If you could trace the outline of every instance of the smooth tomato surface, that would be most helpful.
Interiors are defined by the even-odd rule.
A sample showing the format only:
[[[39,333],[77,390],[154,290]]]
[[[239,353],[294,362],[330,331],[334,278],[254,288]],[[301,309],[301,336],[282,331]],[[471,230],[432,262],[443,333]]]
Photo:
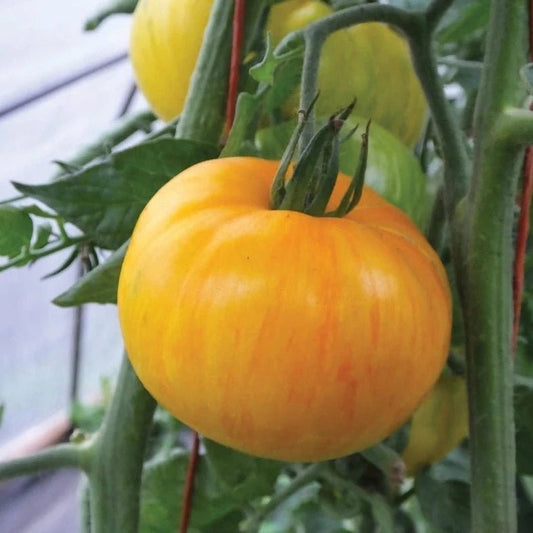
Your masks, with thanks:
[[[227,158],[200,163],[179,174],[155,195],[139,218],[121,273],[118,294],[119,317],[127,350],[139,378],[155,398],[175,416],[205,436],[236,449],[259,456],[294,461],[312,461],[341,456],[368,447],[391,433],[408,418],[436,381],[447,356],[451,326],[450,294],[445,272],[436,254],[407,216],[366,187],[359,205],[346,218],[316,218],[298,212],[269,210],[269,191],[278,163],[254,158]],[[331,202],[336,206],[350,179],[341,174]]]
[[[409,440],[407,446],[402,455],[409,475],[415,475],[420,468],[427,466],[440,460],[465,439],[468,434],[468,405],[465,379],[459,376],[443,375],[415,412],[411,422]]]

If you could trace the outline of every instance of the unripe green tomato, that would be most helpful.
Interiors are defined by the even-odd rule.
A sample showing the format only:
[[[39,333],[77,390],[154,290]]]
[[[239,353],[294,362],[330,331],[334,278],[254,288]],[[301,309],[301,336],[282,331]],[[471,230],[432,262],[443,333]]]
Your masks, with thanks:
[[[406,466],[408,475],[413,476],[423,467],[439,461],[464,440],[468,434],[468,414],[466,384],[464,378],[451,375],[443,375],[426,397],[416,411],[411,422],[409,439],[406,449],[401,453]]]
[[[318,114],[327,116],[357,98],[359,113],[384,126],[410,146],[418,139],[426,113],[426,105],[418,80],[413,72],[406,43],[398,34],[382,24],[369,23],[336,32],[326,40],[320,62],[318,83],[322,96],[317,105]],[[171,120],[181,112],[199,52],[213,0],[140,0],[133,17],[130,44],[130,55],[137,83],[155,112],[164,120]],[[276,43],[287,34],[331,13],[331,7],[317,0],[292,0],[273,5],[267,27]],[[299,97],[295,94],[284,108],[287,115],[294,116]],[[339,72],[344,74],[339,81]]]
[[[427,189],[427,178],[423,172],[419,162],[403,143],[379,125],[372,123],[370,127],[369,145],[365,183],[371,187],[386,199],[407,213],[421,230],[425,228],[432,201]],[[288,121],[272,127],[259,130],[256,136],[256,144],[262,157],[273,159],[280,158],[296,125],[296,121]],[[353,175],[357,165],[361,146],[361,132],[366,124],[366,119],[351,116],[342,130],[348,132],[359,123],[359,129],[340,145],[340,170],[347,175]]]
[[[338,31],[329,36],[324,44],[319,66],[318,87],[322,95],[315,107],[319,115],[326,116],[333,114],[356,98],[358,115],[370,118],[390,131],[409,146],[413,146],[419,137],[427,112],[426,102],[420,84],[412,66],[407,43],[400,35],[385,25],[378,23],[365,23]],[[275,43],[288,33],[300,29],[332,12],[331,8],[319,0],[294,0],[280,4],[272,9],[269,21],[269,29]],[[298,100],[296,94],[285,109],[290,111],[297,106]]]

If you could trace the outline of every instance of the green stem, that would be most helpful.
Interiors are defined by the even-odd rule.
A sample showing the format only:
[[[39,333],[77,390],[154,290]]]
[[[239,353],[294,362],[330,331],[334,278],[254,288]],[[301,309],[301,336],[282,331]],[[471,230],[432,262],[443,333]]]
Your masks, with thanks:
[[[509,106],[519,105],[523,98],[518,72],[526,61],[528,16],[526,3],[522,0],[492,0],[491,10],[485,64],[474,120],[475,152],[474,176],[468,198],[467,223],[463,236],[468,256],[461,266],[464,282],[463,303],[466,333],[466,348],[470,419],[470,446],[472,454],[472,532],[477,533],[514,533],[516,529],[515,473],[515,438],[513,408],[513,363],[511,353],[512,309],[512,236],[513,214],[519,173],[523,152],[520,148],[502,142],[499,119]]]
[[[89,470],[91,526],[92,533],[138,533],[141,477],[145,448],[156,404],[154,399],[150,396],[138,379],[125,355],[122,363],[115,392],[101,429],[95,441],[95,448]]]
[[[457,120],[445,96],[443,87],[438,74],[437,63],[432,47],[432,36],[429,30],[431,25],[419,18],[418,24],[411,26],[411,31],[407,35],[411,49],[413,64],[425,94],[431,113],[436,134],[438,139],[444,162],[444,198],[447,215],[449,222],[454,216],[455,206],[466,194],[471,166],[466,149],[466,143]]]
[[[437,64],[432,48],[432,34],[437,23],[451,3],[451,0],[436,0],[431,3],[426,12],[420,11],[400,9],[393,6],[372,4],[346,9],[311,24],[304,32],[306,44],[301,90],[301,109],[307,109],[317,91],[318,62],[323,44],[330,33],[359,23],[375,21],[391,24],[401,30],[407,37],[410,43],[414,66],[423,88],[435,123],[435,127],[445,162],[446,202],[448,217],[452,218],[456,203],[466,194],[470,165],[460,127],[447,101],[438,75]],[[311,138],[314,128],[312,112],[302,134],[301,146],[305,146]]]
[[[277,493],[263,506],[254,514],[248,518],[242,526],[242,531],[247,532],[256,532],[262,521],[280,505],[284,502],[291,496],[308,484],[318,479],[325,471],[327,463],[313,463],[295,477],[289,484]]]
[[[148,132],[152,123],[157,119],[151,111],[142,111],[135,115],[121,120],[117,123],[115,127],[103,135],[98,139],[81,149],[79,153],[66,162],[68,166],[80,168],[90,162],[97,158],[106,156],[112,148],[128,138],[135,133],[140,130]],[[65,171],[58,171],[51,179],[56,179],[65,176]]]
[[[44,471],[62,468],[69,468],[86,469],[91,455],[92,447],[90,443],[86,444],[60,444],[46,449],[33,455],[9,461],[4,463],[0,463],[0,480],[4,480],[19,476],[36,474]]]
[[[206,29],[202,46],[194,73],[191,79],[189,89],[182,114],[176,130],[176,137],[194,139],[217,145],[219,143],[226,117],[225,116],[229,77],[232,40],[232,27],[234,2],[226,0],[215,0]],[[245,20],[245,40],[243,48],[245,55],[251,48],[251,44],[256,38],[261,29],[260,16],[266,5],[266,0],[256,0],[247,4]]]
[[[86,237],[85,236],[75,237],[67,237],[65,238],[61,238],[57,244],[38,250],[28,250],[4,264],[0,265],[0,272],[4,271],[10,268],[26,265],[30,261],[34,261],[55,253],[85,241]]]
[[[528,109],[509,107],[500,115],[495,126],[495,134],[501,142],[505,144],[524,145],[533,144],[533,112]]]

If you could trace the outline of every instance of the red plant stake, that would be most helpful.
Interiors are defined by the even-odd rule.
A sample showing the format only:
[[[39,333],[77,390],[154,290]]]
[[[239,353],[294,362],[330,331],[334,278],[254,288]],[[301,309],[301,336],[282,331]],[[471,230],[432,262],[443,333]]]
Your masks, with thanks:
[[[527,243],[529,231],[529,226],[531,199],[533,188],[533,150],[530,145],[526,151],[524,163],[521,195],[520,204],[520,215],[518,225],[517,238],[515,252],[513,283],[513,300],[514,314],[512,343],[513,353],[515,352],[517,344],[523,292],[525,260]],[[530,0],[529,25],[530,30],[529,34],[530,56],[530,61],[533,57],[533,0]],[[532,103],[529,110],[533,110],[533,105]]]

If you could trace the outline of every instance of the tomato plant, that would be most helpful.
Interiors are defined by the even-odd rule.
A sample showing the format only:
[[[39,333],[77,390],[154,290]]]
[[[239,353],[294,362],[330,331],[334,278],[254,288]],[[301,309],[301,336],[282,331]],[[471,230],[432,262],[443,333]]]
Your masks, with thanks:
[[[319,84],[322,96],[317,105],[318,113],[327,117],[356,97],[358,102],[358,113],[365,117],[370,117],[409,145],[413,145],[419,137],[426,115],[426,104],[417,78],[411,65],[407,45],[397,33],[382,24],[367,24],[333,33],[326,42],[320,65]],[[138,85],[156,113],[167,121],[176,117],[182,110],[213,0],[197,2],[178,0],[141,0],[134,14],[130,42],[130,54]],[[273,5],[267,27],[275,43],[291,32],[331,13],[331,8],[320,0],[291,1]],[[293,117],[298,106],[298,97],[295,93],[284,106],[285,114]],[[336,76],[339,71],[352,73],[339,83]],[[388,83],[392,76],[396,84]]]
[[[27,265],[59,252],[70,252],[59,273],[81,257],[91,271],[53,301],[62,306],[118,303],[130,360],[125,357],[101,427],[81,427],[74,440],[0,466],[0,480],[63,466],[85,471],[83,533],[175,532],[218,532],[330,533],[344,531],[491,533],[529,531],[533,503],[531,479],[533,475],[532,279],[521,265],[531,266],[531,243],[526,242],[532,152],[521,175],[525,144],[533,143],[533,116],[524,93],[530,88],[526,0],[493,0],[489,2],[340,0],[171,2],[140,0],[136,15],[149,24],[133,28],[132,58],[148,76],[137,81],[160,116],[180,118],[162,126],[150,112],[129,116],[73,159],[61,164],[61,179],[37,185],[15,183],[19,196],[4,203],[0,220],[0,270]],[[377,122],[413,144],[426,110],[403,93],[420,94],[407,55],[407,46],[432,117],[415,153],[439,189],[434,202],[418,164]],[[347,118],[336,110],[354,99],[363,126],[370,114],[373,126],[341,143],[323,124],[331,105],[336,114],[325,123],[334,130]],[[360,184],[366,160],[366,180],[418,221],[430,218],[427,233],[434,252],[408,216]],[[288,141],[283,130],[295,113],[296,100],[302,108],[296,134]],[[117,0],[106,12],[133,12],[136,0]],[[455,452],[440,458],[465,435],[465,405],[469,410],[468,436]],[[456,288],[452,312],[443,265]],[[518,324],[521,279],[525,285],[523,324]],[[290,32],[275,48],[265,46],[267,24],[275,41]],[[519,332],[517,354],[513,360],[512,326]],[[287,144],[280,163],[262,158],[282,156],[275,143]],[[349,178],[338,173],[337,149]],[[405,465],[414,479],[404,483]],[[324,204],[332,185],[332,206]],[[235,122],[224,110],[236,108]],[[215,23],[205,26],[209,11]],[[448,351],[449,328],[454,342]]]

